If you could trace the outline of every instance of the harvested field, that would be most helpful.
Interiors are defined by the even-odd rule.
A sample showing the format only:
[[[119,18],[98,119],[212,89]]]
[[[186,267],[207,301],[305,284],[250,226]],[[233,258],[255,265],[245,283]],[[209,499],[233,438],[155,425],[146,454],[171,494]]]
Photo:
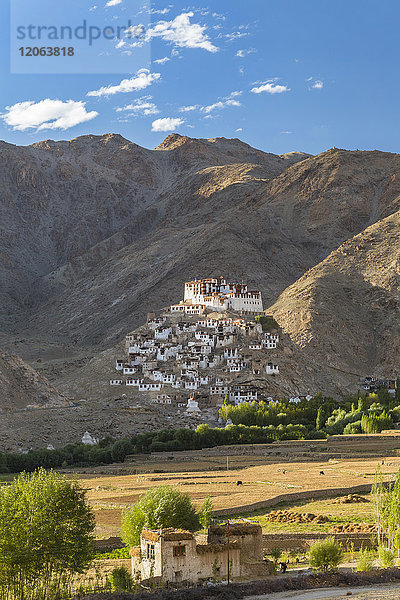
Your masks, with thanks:
[[[369,531],[369,527],[373,527],[373,507],[368,493],[362,496],[366,502],[351,504],[338,503],[336,498],[317,500],[286,502],[278,505],[272,509],[262,509],[249,514],[239,513],[235,516],[256,519],[262,525],[264,533],[282,533],[286,531],[290,533],[296,532],[300,533],[315,532],[364,531]],[[278,507],[282,511],[300,514],[312,514],[323,517],[325,522],[319,523],[315,521],[311,523],[303,522],[290,523],[281,518],[277,519],[270,515],[276,512]]]
[[[267,528],[264,516],[274,508],[283,494],[287,508],[300,513],[311,513],[333,517],[333,523],[296,523],[295,527],[325,531],[332,525],[354,522],[368,521],[371,514],[370,503],[333,503],[340,497],[348,496],[351,487],[371,484],[378,463],[386,480],[394,478],[400,466],[400,458],[396,456],[386,456],[377,452],[371,457],[371,443],[365,443],[371,436],[352,436],[349,454],[341,459],[335,445],[325,440],[319,446],[314,442],[298,441],[267,445],[222,447],[205,450],[137,456],[119,465],[112,465],[108,469],[99,468],[80,474],[81,483],[88,489],[88,497],[95,511],[97,523],[97,536],[102,537],[118,535],[121,512],[126,506],[139,500],[140,496],[149,488],[167,484],[178,487],[192,497],[196,506],[200,506],[208,494],[212,497],[215,509],[222,512],[232,510],[235,516],[253,517],[259,519],[266,531],[280,531],[282,527],[290,527],[293,532],[293,523],[269,523]],[[251,512],[246,507],[251,503],[271,501],[271,507]],[[376,435],[384,449],[389,450],[389,442]],[[400,444],[399,437],[389,436],[391,444]],[[331,500],[319,499],[324,490]],[[301,494],[309,498],[307,508]],[[326,508],[323,512],[319,507],[320,503]],[[311,504],[314,490],[316,497]],[[339,444],[342,449],[342,439]]]

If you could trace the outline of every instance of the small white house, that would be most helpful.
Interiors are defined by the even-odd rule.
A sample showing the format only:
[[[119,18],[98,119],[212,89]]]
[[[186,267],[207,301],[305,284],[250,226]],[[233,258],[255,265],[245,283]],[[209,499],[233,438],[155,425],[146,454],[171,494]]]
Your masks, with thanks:
[[[132,366],[125,366],[123,369],[123,374],[126,375],[131,375],[137,372],[137,368]]]

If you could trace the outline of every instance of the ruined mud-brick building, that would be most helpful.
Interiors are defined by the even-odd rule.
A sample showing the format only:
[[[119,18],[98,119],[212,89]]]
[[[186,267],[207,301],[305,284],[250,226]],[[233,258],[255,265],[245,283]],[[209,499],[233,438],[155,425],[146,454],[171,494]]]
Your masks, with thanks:
[[[198,536],[188,531],[169,529],[154,531],[144,529],[141,536],[141,572],[142,580],[155,578],[160,581],[167,582],[197,582],[226,580],[228,575],[228,565],[230,579],[244,578],[271,574],[271,563],[263,561],[263,549],[262,530],[260,525],[251,523],[235,523],[228,525],[219,525],[210,527],[207,535]]]

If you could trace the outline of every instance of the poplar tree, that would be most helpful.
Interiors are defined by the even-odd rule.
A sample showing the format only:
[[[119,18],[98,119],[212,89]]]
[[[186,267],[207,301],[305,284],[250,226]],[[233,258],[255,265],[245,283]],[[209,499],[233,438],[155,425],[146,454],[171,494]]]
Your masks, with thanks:
[[[45,600],[60,593],[61,589],[65,590],[76,574],[83,573],[91,564],[94,550],[93,545],[94,517],[86,501],[85,490],[81,488],[76,480],[71,481],[52,471],[46,472],[43,468],[31,474],[22,473],[9,485],[0,487],[0,600]]]

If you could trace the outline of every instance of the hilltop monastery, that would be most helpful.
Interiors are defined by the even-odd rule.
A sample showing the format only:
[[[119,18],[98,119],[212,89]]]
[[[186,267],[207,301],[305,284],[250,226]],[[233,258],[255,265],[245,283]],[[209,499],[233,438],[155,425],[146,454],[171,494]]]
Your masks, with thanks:
[[[185,283],[184,296],[184,301],[176,305],[170,307],[171,312],[182,312],[190,314],[203,314],[207,308],[216,311],[224,311],[231,310],[238,313],[245,314],[259,314],[263,312],[262,300],[260,291],[249,291],[246,284],[232,283],[227,283],[223,277],[196,280]]]
[[[146,325],[126,336],[126,357],[116,360],[118,376],[110,380],[110,385],[133,389],[147,395],[152,402],[165,405],[174,404],[192,415],[200,414],[199,403],[209,407],[221,405],[226,397],[234,404],[267,398],[260,398],[260,390],[250,383],[255,379],[260,379],[264,384],[268,376],[279,375],[279,368],[273,359],[273,353],[279,342],[279,332],[275,330],[263,331],[262,325],[253,318],[262,311],[262,300],[260,291],[248,291],[247,285],[227,283],[223,277],[191,281],[185,284],[184,299],[181,303],[166,308],[159,316],[149,313]],[[244,378],[249,381],[241,383]]]

